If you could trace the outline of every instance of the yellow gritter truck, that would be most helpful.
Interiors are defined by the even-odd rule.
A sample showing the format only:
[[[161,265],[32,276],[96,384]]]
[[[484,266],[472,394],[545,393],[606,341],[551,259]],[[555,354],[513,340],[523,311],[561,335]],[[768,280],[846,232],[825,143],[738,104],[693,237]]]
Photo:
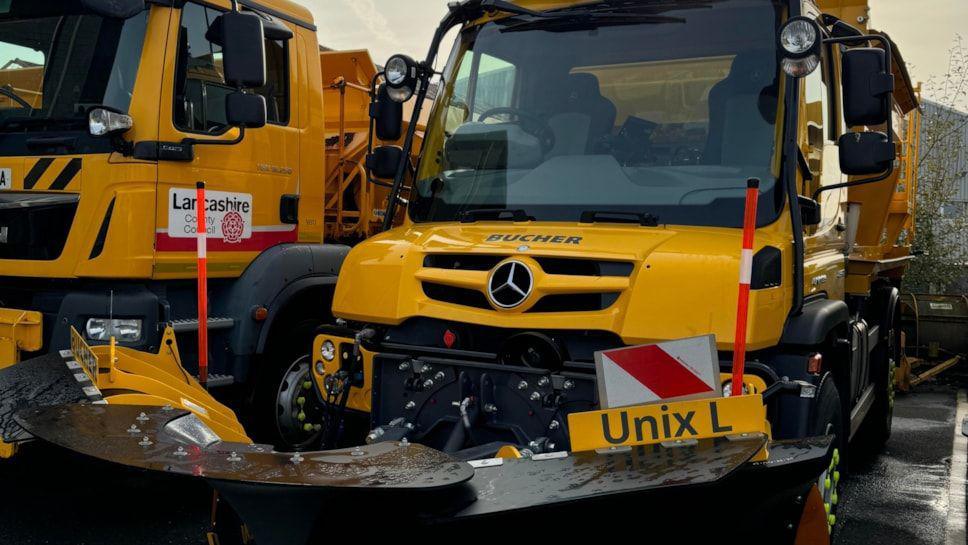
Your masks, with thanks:
[[[260,19],[265,36],[255,44],[263,57],[264,81],[245,86],[245,97],[256,97],[256,111],[229,111],[237,86],[226,79],[224,40],[217,24],[231,2],[33,2],[18,0],[0,3],[0,194],[0,368],[17,375],[17,361],[56,356],[70,347],[72,329],[94,346],[115,339],[120,349],[161,352],[167,326],[173,328],[191,374],[197,359],[195,184],[207,182],[211,378],[208,385],[259,414],[272,415],[276,401],[300,388],[310,367],[303,359],[315,327],[329,320],[329,300],[347,247],[380,227],[388,189],[368,184],[364,170],[370,83],[377,71],[367,51],[321,52],[309,10],[288,1],[242,2],[241,10]],[[294,417],[261,421],[258,434],[278,443],[305,441],[306,432]],[[0,387],[0,412],[7,418],[30,391]]]
[[[803,0],[589,1],[543,0],[451,2],[423,61],[399,55],[387,61],[372,109],[370,173],[390,192],[382,232],[355,246],[345,257],[331,305],[336,324],[319,328],[309,357],[313,391],[296,402],[324,451],[283,452],[219,436],[191,410],[70,405],[21,411],[16,421],[38,437],[86,454],[131,466],[206,478],[262,544],[320,542],[345,528],[419,528],[422,536],[532,526],[544,537],[572,536],[578,524],[701,541],[737,534],[747,543],[827,544],[838,523],[839,483],[851,456],[878,450],[891,432],[894,369],[899,357],[898,291],[907,262],[917,140],[917,95],[895,43],[854,16],[866,3]],[[714,394],[686,399],[662,395],[653,403],[612,404],[633,381],[604,381],[606,353],[708,338]],[[401,136],[400,104],[410,101],[417,120],[432,83],[440,83],[414,165],[417,124],[410,122],[400,145],[378,145]],[[740,280],[750,287],[746,358],[733,363]],[[145,410],[148,447],[122,434],[93,445],[91,428],[121,430]],[[743,255],[743,226],[748,191],[759,193],[752,251]],[[441,41],[453,29],[459,29],[452,53],[434,80]],[[658,391],[670,385],[671,374],[649,383]],[[741,384],[731,383],[733,365],[745,373]]]

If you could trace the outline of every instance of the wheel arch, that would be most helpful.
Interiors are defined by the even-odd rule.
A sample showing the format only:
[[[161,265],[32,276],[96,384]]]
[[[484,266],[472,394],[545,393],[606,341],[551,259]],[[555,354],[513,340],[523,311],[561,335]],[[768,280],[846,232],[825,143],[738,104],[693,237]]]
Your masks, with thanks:
[[[331,292],[335,289],[338,273],[350,248],[341,245],[303,244],[288,244],[273,247],[259,255],[233,285],[226,295],[228,302],[226,313],[237,321],[229,337],[229,348],[236,357],[247,357],[264,352],[270,333],[296,302],[305,303],[316,295]],[[269,310],[266,319],[261,321],[254,319],[253,310],[259,307],[264,307]],[[330,307],[325,306],[325,314],[329,315]],[[320,306],[325,305],[325,296],[320,302]]]

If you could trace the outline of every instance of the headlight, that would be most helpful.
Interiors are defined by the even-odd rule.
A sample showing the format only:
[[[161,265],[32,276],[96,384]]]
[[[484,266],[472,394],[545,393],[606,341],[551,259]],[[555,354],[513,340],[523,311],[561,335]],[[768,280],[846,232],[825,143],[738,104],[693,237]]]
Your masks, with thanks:
[[[325,340],[321,347],[321,356],[325,361],[330,362],[334,360],[336,355],[336,348],[333,341]]]
[[[785,53],[794,56],[800,56],[805,54],[814,48],[819,38],[815,24],[812,24],[810,20],[794,18],[789,21],[783,28],[780,37],[780,43]]]
[[[781,65],[784,72],[791,77],[804,77],[812,73],[819,65],[819,58],[814,56],[799,59],[783,58],[781,61]]]
[[[414,89],[407,86],[396,88],[387,86],[387,94],[392,101],[399,103],[407,102],[415,93]]]
[[[86,335],[90,340],[104,342],[108,342],[113,335],[118,342],[135,342],[142,339],[143,321],[139,319],[122,319],[92,318],[87,321],[85,328]]]
[[[809,75],[819,66],[823,36],[819,23],[807,17],[799,16],[788,20],[781,29],[778,38],[778,45],[781,57],[781,67],[786,74],[792,77],[803,77]]]
[[[408,79],[416,78],[416,66],[414,61],[409,57],[402,55],[395,55],[387,61],[384,72],[387,82],[391,87],[399,87],[405,85]]]
[[[113,111],[103,108],[94,108],[89,113],[89,131],[91,135],[97,137],[126,132],[133,127],[133,121],[131,117],[125,114]]]

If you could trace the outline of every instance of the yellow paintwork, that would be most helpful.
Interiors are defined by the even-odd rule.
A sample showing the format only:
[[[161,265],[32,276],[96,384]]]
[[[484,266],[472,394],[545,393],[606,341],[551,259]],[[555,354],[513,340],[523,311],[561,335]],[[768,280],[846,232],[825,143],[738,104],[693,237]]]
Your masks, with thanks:
[[[770,427],[766,419],[766,409],[761,395],[751,395],[651,404],[568,414],[568,424],[572,451],[581,452],[620,446],[648,445],[678,441],[706,439],[744,434],[762,434],[770,438]]]
[[[320,53],[315,31],[275,18],[295,33],[289,44],[290,120],[288,126],[271,125],[247,132],[244,142],[234,146],[196,146],[194,162],[140,161],[117,153],[51,157],[53,163],[31,191],[46,191],[70,159],[81,158],[83,168],[63,191],[80,195],[75,219],[62,254],[54,261],[0,260],[0,276],[80,280],[192,280],[197,272],[194,242],[174,252],[158,247],[156,237],[167,232],[170,188],[193,189],[198,180],[207,182],[209,190],[251,194],[253,205],[253,226],[260,230],[287,229],[279,221],[279,201],[284,194],[299,194],[299,221],[291,240],[306,243],[322,243],[324,239],[363,238],[380,227],[387,192],[364,183],[363,163],[368,125],[368,88],[375,69],[367,51]],[[141,61],[128,112],[135,126],[123,136],[129,141],[180,141],[187,137],[228,140],[238,134],[235,129],[217,137],[176,130],[173,120],[175,70],[181,9],[151,4]],[[208,269],[210,278],[237,278],[263,250],[230,251],[209,246]],[[11,191],[24,191],[24,176],[43,156],[0,157],[0,168],[12,169]],[[37,88],[38,68],[18,68],[0,71],[0,84]],[[267,0],[260,5],[312,24],[310,10],[287,0]],[[111,202],[115,202],[102,253],[92,259],[90,253]],[[0,342],[0,366],[15,363],[16,356]],[[326,147],[328,137],[339,143],[343,134],[354,134],[351,145]],[[350,183],[357,189],[354,203],[341,202]],[[348,91],[345,103],[340,100],[335,80],[345,81]],[[230,0],[212,0],[208,5],[229,10]]]
[[[21,310],[0,308],[0,369],[20,361],[20,351],[36,351],[42,348],[42,331],[43,325],[41,313]]]
[[[313,376],[319,391],[325,393],[325,377],[336,373],[340,368],[340,360],[347,360],[350,356],[339,349],[344,345],[353,345],[355,339],[323,334],[318,336],[314,339],[313,348],[311,354],[314,362],[323,362],[325,374],[318,373],[315,365],[313,366],[314,372]],[[371,406],[374,353],[361,347],[360,354],[362,358],[364,385],[360,388],[352,387],[347,402],[347,408],[362,412],[370,412]],[[337,358],[330,362],[323,361],[320,356],[322,344],[327,340],[332,341],[337,348]]]
[[[378,235],[354,248],[345,261],[332,306],[336,315],[353,321],[397,324],[416,316],[468,323],[483,323],[501,328],[573,330],[578,322],[584,330],[614,331],[628,344],[640,344],[715,333],[721,350],[731,350],[739,274],[740,229],[665,226],[654,228],[622,225],[582,226],[576,223],[533,223],[483,222],[475,224],[412,224]],[[507,256],[526,261],[543,256],[624,261],[635,264],[631,278],[586,277],[545,275],[536,267],[536,291],[543,293],[619,292],[619,298],[609,309],[592,312],[523,313],[534,300],[514,310],[481,309],[434,301],[422,292],[421,279],[484,291],[488,274],[423,268],[424,256],[434,254],[460,253]],[[754,290],[748,340],[752,350],[776,345],[792,299],[790,268],[785,269],[784,287]],[[492,234],[536,235],[551,233],[567,237],[582,237],[581,245],[528,242],[527,252],[517,251],[522,242],[486,242]],[[789,263],[789,228],[780,220],[758,232],[757,249],[770,245],[784,250],[783,261]],[[669,287],[676,285],[690,286],[682,291]]]
[[[72,354],[87,372],[87,363],[92,362],[97,370],[95,384],[108,404],[161,406],[167,405],[192,412],[207,425],[224,441],[252,443],[234,412],[217,401],[182,367],[173,330],[167,327],[163,337],[160,351],[154,354],[108,345],[88,347],[81,335],[73,331]]]
[[[520,330],[585,330],[614,332],[629,346],[714,333],[719,351],[732,351],[741,235],[738,229],[668,226],[652,228],[543,222],[539,223],[481,222],[473,224],[443,223],[414,224],[408,220],[402,226],[372,238],[354,248],[345,261],[332,306],[335,316],[358,322],[394,325],[418,317]],[[822,222],[805,230],[804,294],[843,300],[848,292],[856,292],[844,254],[847,242],[843,227],[848,201],[865,203],[864,229],[880,232],[888,218],[888,208],[873,204],[879,200],[894,204],[891,210],[910,223],[911,192],[893,199],[896,178],[866,187],[828,191],[821,196]],[[424,267],[424,257],[435,254],[495,255],[527,262],[535,273],[535,293],[516,310],[484,309],[432,300],[424,294],[422,281],[485,292],[489,272],[444,270]],[[782,286],[752,291],[747,342],[750,351],[778,346],[793,299],[791,212],[788,205],[774,223],[757,229],[754,251],[770,245],[782,250]],[[796,137],[815,179],[807,184],[799,170],[797,184],[808,198],[817,188],[847,181],[840,171],[837,142],[818,128],[825,118],[821,102],[807,102],[806,81],[782,78],[780,86],[801,85],[799,105],[780,104],[780,110],[795,106],[800,113]],[[540,257],[580,258],[625,261],[635,265],[630,278],[547,275],[534,260]],[[590,312],[527,312],[544,293],[614,292],[620,294],[611,308]],[[878,241],[872,265],[862,272],[865,285],[882,273],[899,274],[904,265],[890,260],[891,254],[906,251]],[[904,169],[910,192],[916,172],[912,166],[917,144],[917,114],[898,110],[896,118],[907,124]],[[363,351],[366,391],[352,392],[349,407],[368,412],[373,353]],[[584,3],[572,1],[524,0],[517,3],[537,10]],[[532,242],[532,235],[547,234],[581,238],[581,244]],[[445,132],[436,125],[428,129],[426,146],[440,148]],[[828,85],[839,89],[840,58],[833,58],[834,70],[824,76]],[[843,0],[848,15],[859,9],[866,15],[866,0]],[[746,378],[750,392],[762,392],[767,386],[757,377]],[[804,11],[815,18],[822,12],[811,2],[804,2]],[[516,240],[492,242],[487,238],[496,234],[518,236]],[[336,371],[338,363],[326,363],[327,374]],[[319,337],[314,347],[314,359],[325,337]],[[779,171],[781,155],[777,149],[775,171]],[[444,78],[445,85],[452,87],[456,78]],[[832,93],[838,109],[841,93]],[[909,91],[904,80],[898,93]],[[353,339],[332,339],[339,344]],[[852,271],[859,265],[851,259]]]

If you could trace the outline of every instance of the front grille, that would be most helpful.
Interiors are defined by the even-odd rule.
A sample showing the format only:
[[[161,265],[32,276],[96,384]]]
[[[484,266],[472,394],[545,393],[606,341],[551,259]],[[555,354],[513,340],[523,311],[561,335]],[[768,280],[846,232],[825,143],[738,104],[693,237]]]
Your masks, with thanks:
[[[0,259],[43,261],[52,261],[59,258],[66,244],[76,212],[79,199],[77,195],[64,194],[14,193],[0,193]]]
[[[429,282],[423,282],[422,285],[424,293],[428,298],[443,302],[464,306],[485,309],[490,309],[492,308],[484,294],[476,290],[450,286]]]
[[[605,293],[599,294],[593,293],[591,294],[561,294],[549,295],[542,298],[531,308],[526,312],[531,313],[578,312],[602,311],[608,308],[616,301],[619,295],[618,293]]]
[[[630,277],[634,269],[634,264],[630,262],[575,258],[545,257],[537,256],[533,258],[547,274],[578,276],[607,276]],[[488,271],[494,268],[502,261],[512,256],[505,255],[466,254],[431,254],[424,257],[424,267],[429,268],[456,270]]]
[[[634,263],[630,262],[575,258],[531,256],[546,274],[582,277],[630,277],[634,270]],[[588,312],[605,310],[615,303],[621,293],[615,292],[564,294],[544,295],[527,313]],[[425,268],[484,272],[493,270],[500,263],[512,256],[481,254],[432,254],[425,256],[423,264]],[[488,310],[493,309],[485,294],[480,290],[451,286],[441,283],[424,281],[422,285],[425,295],[431,299],[452,304]]]
[[[547,257],[534,257],[545,273],[549,274],[579,276],[603,276],[628,277],[632,274],[634,267],[633,263],[629,262],[583,259]]]

